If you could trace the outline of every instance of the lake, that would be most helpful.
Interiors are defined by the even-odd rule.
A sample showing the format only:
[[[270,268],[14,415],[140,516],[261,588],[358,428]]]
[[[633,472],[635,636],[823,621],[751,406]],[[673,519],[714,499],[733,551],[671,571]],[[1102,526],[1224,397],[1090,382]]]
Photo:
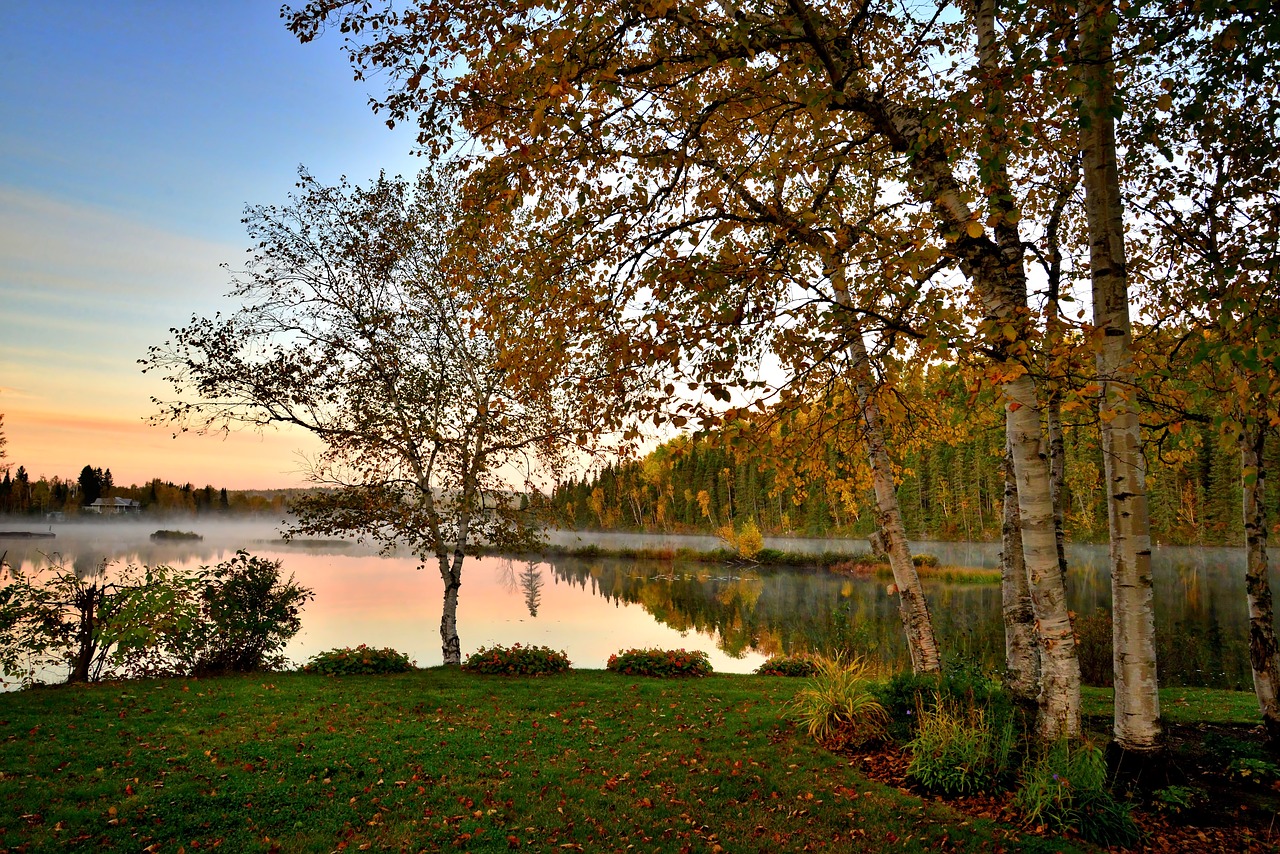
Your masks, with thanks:
[[[565,650],[576,667],[602,668],[612,652],[631,647],[703,649],[718,672],[751,672],[771,654],[847,648],[869,653],[896,667],[909,666],[895,603],[882,581],[850,578],[822,571],[594,558],[545,557],[533,561],[480,556],[466,559],[460,596],[459,631],[464,655],[488,644],[542,644]],[[324,649],[361,644],[399,649],[424,666],[440,664],[439,621],[441,582],[433,564],[420,571],[411,556],[383,556],[362,544],[284,545],[271,522],[210,522],[203,519],[172,523],[107,520],[53,524],[54,540],[0,539],[9,564],[28,568],[53,560],[91,573],[104,562],[191,567],[219,563],[240,548],[283,562],[284,569],[316,593],[303,612],[303,627],[286,652],[298,664]],[[1169,548],[1155,549],[1157,626],[1162,684],[1250,688],[1241,549]],[[945,655],[998,664],[1004,659],[998,585],[926,584],[926,593]],[[1076,546],[1070,552],[1069,596],[1077,618],[1085,674],[1110,670],[1109,653],[1094,640],[1109,638],[1104,616],[1111,599],[1105,546]],[[718,544],[711,536],[587,535],[553,531],[551,541],[564,545],[595,543],[607,547],[667,546],[711,549]],[[992,543],[914,543],[915,552],[935,554],[944,565],[997,566],[998,546]],[[794,551],[866,553],[866,542],[768,538],[768,546]],[[148,535],[159,527],[178,527],[204,535],[201,542],[151,542]],[[0,529],[24,529],[11,522]]]

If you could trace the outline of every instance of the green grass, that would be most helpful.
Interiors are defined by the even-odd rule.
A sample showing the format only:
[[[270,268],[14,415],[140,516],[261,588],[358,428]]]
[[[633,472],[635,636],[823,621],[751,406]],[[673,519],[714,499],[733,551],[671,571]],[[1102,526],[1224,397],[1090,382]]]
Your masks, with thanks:
[[[1172,723],[1258,724],[1261,720],[1257,697],[1252,693],[1217,689],[1172,687],[1159,689],[1162,719]],[[1083,687],[1082,692],[1082,714],[1088,717],[1113,717],[1114,690],[1110,688]]]
[[[425,850],[434,851],[877,851],[889,846],[901,851],[1082,850],[969,817],[866,780],[843,758],[825,751],[783,719],[784,705],[798,690],[797,680],[750,676],[713,676],[693,681],[631,679],[595,670],[539,678],[488,677],[435,669],[391,676],[328,678],[296,674],[71,686],[0,695],[0,850],[198,851],[217,845],[227,851]]]

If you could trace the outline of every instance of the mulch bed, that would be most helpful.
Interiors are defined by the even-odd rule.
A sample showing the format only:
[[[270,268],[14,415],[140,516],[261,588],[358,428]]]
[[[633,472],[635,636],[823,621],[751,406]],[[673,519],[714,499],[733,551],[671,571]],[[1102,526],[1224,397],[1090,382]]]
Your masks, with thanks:
[[[1111,850],[1200,854],[1208,852],[1280,852],[1280,781],[1265,783],[1230,776],[1219,760],[1202,749],[1207,731],[1224,731],[1239,739],[1263,740],[1261,731],[1237,727],[1171,726],[1166,729],[1166,753],[1158,763],[1148,763],[1140,773],[1122,775],[1133,781],[1138,789],[1150,791],[1174,784],[1188,786],[1209,795],[1207,802],[1178,815],[1141,807],[1132,813],[1144,840],[1137,848]],[[943,797],[925,792],[906,777],[910,756],[896,745],[886,745],[870,750],[848,751],[852,766],[874,780],[925,799],[941,802],[958,812],[978,818],[994,820],[1018,829],[1009,833],[1010,846],[1016,849],[1018,836],[1031,834],[1048,838],[1079,837],[1026,825],[1013,805],[1013,792],[979,796]],[[992,847],[993,854],[1000,851],[999,845]]]

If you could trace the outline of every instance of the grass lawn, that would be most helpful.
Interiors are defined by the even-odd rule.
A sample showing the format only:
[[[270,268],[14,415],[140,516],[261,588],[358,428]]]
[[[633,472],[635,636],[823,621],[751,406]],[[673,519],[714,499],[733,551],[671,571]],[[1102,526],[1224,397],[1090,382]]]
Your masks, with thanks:
[[[781,713],[800,681],[773,677],[717,676],[694,680],[654,680],[589,670],[542,678],[487,677],[434,668],[398,676],[328,678],[296,674],[198,680],[167,680],[49,688],[0,695],[0,851],[126,850],[131,851],[331,851],[335,850],[768,852],[783,851],[1079,851],[1080,846],[1027,836],[870,781],[794,729]]]
[[[1237,724],[1258,725],[1262,719],[1256,695],[1252,693],[1206,688],[1174,688],[1160,688],[1161,717],[1166,723],[1189,724]],[[1082,691],[1082,714],[1089,717],[1110,719],[1113,715],[1114,689],[1084,687]]]

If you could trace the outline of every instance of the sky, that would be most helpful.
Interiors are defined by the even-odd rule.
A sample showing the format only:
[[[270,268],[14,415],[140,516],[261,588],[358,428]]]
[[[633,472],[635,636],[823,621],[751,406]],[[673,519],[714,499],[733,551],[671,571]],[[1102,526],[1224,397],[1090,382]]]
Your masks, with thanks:
[[[152,478],[235,489],[269,489],[304,484],[302,453],[316,447],[301,433],[243,431],[224,438],[181,433],[145,422],[171,390],[158,376],[141,374],[137,361],[193,316],[234,311],[226,263],[235,269],[249,245],[241,221],[245,205],[285,203],[301,164],[324,183],[345,176],[362,183],[379,173],[411,175],[418,169],[410,128],[388,129],[366,104],[377,82],[355,82],[336,33],[302,46],[284,27],[276,0],[157,1],[77,0],[57,4],[4,0],[5,49],[0,55],[0,402],[10,467],[24,466],[31,476],[75,478],[85,465],[112,469],[115,484],[144,483]]]

